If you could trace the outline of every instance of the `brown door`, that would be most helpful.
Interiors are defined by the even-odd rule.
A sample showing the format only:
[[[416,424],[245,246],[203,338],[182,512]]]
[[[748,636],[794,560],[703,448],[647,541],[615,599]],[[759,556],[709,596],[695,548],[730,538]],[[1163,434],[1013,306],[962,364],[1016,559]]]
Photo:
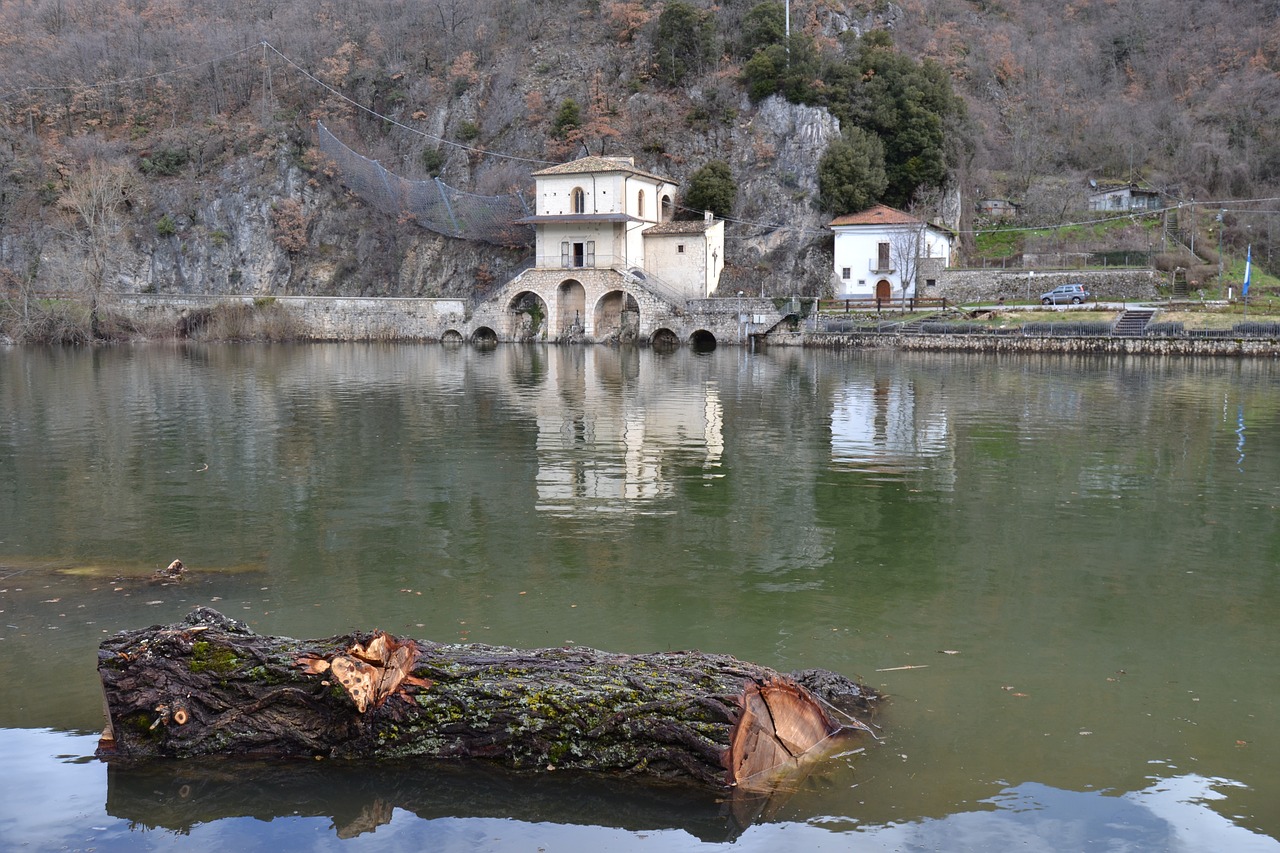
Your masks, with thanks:
[[[890,282],[886,279],[882,279],[876,283],[876,299],[886,301],[892,299],[892,290]]]

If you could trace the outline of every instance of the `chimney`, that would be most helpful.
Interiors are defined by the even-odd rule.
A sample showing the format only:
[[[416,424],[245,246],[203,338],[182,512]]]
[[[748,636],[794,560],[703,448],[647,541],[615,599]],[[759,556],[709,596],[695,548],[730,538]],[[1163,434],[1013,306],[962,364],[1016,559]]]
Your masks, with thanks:
[[[704,213],[704,222],[709,225],[714,222],[714,215],[712,211],[706,210]]]

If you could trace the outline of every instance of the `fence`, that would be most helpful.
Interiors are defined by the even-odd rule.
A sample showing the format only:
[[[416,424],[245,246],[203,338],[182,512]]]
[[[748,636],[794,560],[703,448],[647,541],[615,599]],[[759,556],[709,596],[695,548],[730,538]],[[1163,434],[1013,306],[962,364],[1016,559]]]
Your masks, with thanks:
[[[336,166],[342,182],[370,206],[396,219],[410,219],[428,230],[456,238],[480,241],[503,246],[524,246],[533,244],[533,232],[531,226],[516,224],[518,220],[533,213],[519,193],[496,196],[479,196],[457,190],[436,179],[428,181],[413,181],[391,173],[380,164],[353,151],[340,141],[321,123],[317,122],[318,147]]]

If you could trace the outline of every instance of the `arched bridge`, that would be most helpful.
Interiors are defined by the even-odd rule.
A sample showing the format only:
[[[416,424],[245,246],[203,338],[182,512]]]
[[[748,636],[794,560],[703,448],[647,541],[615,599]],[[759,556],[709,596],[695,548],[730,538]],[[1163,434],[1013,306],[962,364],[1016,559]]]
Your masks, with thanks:
[[[465,325],[445,332],[452,339],[501,341],[688,343],[704,342],[745,343],[751,335],[766,332],[786,316],[769,300],[730,298],[689,300],[639,271],[585,268],[565,269],[528,269],[510,281],[473,309]]]

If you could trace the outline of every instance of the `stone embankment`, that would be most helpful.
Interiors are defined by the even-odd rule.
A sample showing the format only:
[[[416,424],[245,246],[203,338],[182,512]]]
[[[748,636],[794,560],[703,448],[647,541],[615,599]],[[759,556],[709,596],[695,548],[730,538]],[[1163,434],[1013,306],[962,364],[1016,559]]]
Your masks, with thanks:
[[[1056,337],[1007,335],[915,335],[852,333],[816,333],[793,336],[798,340],[787,342],[803,346],[833,348],[877,348],[913,351],[947,351],[1004,354],[1035,353],[1185,356],[1280,357],[1280,340],[1245,338],[1129,338],[1102,336],[1082,337]]]
[[[1268,357],[1280,356],[1280,340],[1248,337],[1212,338],[1080,336],[1054,337],[1007,332],[999,334],[925,334],[894,332],[827,332],[773,327],[778,311],[767,300],[696,300],[682,320],[680,342],[687,345],[689,329],[704,329],[722,346],[746,345],[748,336],[766,345],[843,349],[884,349],[999,353],[1124,354]],[[303,341],[374,341],[433,342],[443,340],[450,331],[465,331],[475,324],[471,307],[462,299],[302,297],[263,298],[162,295],[144,295],[117,295],[112,301],[114,309],[132,317],[144,327],[173,330],[180,327],[187,316],[219,306],[240,305],[246,308],[270,304],[283,310],[295,322],[290,327],[291,337]]]

